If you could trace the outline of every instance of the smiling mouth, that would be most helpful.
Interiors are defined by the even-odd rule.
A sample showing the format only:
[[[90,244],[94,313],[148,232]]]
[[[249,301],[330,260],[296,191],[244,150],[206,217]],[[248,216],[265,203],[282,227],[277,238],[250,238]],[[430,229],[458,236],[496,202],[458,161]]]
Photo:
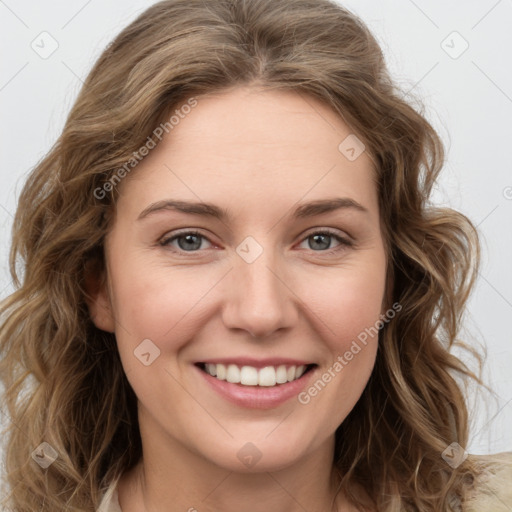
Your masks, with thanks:
[[[202,371],[219,380],[243,386],[256,387],[273,387],[288,383],[297,380],[317,366],[316,364],[302,365],[288,365],[268,366],[261,368],[257,368],[245,365],[241,366],[233,364],[195,363]]]

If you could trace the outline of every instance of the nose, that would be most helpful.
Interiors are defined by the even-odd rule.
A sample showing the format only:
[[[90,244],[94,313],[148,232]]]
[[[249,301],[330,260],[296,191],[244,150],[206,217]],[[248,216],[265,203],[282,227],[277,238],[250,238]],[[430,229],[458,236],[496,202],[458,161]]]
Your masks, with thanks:
[[[232,329],[241,329],[246,331],[256,338],[268,337],[278,330],[290,328],[295,325],[299,317],[297,305],[299,301],[297,297],[293,292],[293,287],[288,274],[282,265],[277,265],[275,259],[270,255],[271,251],[265,251],[251,264],[236,256],[233,270],[228,275],[223,292],[226,298],[223,308],[223,322],[226,327]]]

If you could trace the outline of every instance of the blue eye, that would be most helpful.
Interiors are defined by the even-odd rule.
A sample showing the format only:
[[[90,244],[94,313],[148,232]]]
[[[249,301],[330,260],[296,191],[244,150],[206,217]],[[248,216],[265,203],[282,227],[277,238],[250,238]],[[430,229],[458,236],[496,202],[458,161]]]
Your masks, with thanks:
[[[341,236],[335,232],[328,230],[325,230],[312,233],[303,239],[303,241],[310,240],[314,241],[308,245],[315,252],[322,252],[328,254],[332,254],[345,248],[353,246],[353,242],[350,240]],[[186,231],[163,239],[158,243],[162,246],[167,247],[171,247],[173,251],[178,253],[183,252],[197,252],[201,248],[202,240],[207,240],[211,243],[204,235],[197,231]],[[339,244],[336,248],[331,248],[330,239],[335,239]],[[172,245],[173,242],[177,242],[178,246]]]
[[[183,232],[170,238],[164,239],[159,243],[163,246],[169,246],[173,241],[177,240],[178,242],[179,249],[186,252],[195,252],[201,245],[201,239],[207,240],[208,239],[196,231],[189,231],[187,232]],[[179,242],[183,240],[185,241],[183,243]]]
[[[315,246],[321,250],[313,252],[324,252],[330,254],[349,246],[349,247],[353,245],[351,241],[341,236],[336,233],[329,230],[315,232],[307,236],[304,240],[308,240],[312,239],[314,241],[309,243],[310,248]],[[325,245],[330,246],[330,239],[335,239],[339,244],[336,248],[325,247]],[[325,242],[327,239],[327,243]]]

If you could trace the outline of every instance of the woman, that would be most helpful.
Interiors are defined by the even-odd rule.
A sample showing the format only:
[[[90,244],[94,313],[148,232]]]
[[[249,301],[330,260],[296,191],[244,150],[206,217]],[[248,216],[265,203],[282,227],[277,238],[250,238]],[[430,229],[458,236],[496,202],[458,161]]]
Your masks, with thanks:
[[[2,372],[11,419],[6,462],[11,493],[8,503],[14,510],[189,511],[216,510],[400,511],[493,510],[512,505],[508,482],[512,477],[510,453],[484,457],[467,456],[468,413],[457,377],[481,381],[451,351],[474,279],[479,256],[477,232],[469,219],[453,210],[428,206],[428,198],[443,162],[443,144],[428,122],[402,99],[389,78],[376,41],[356,16],[328,0],[168,1],[153,5],[119,35],[99,59],[87,79],[57,143],[30,176],[21,195],[14,225],[11,270],[18,290],[3,303],[1,332]],[[14,263],[22,257],[24,275],[19,280]]]

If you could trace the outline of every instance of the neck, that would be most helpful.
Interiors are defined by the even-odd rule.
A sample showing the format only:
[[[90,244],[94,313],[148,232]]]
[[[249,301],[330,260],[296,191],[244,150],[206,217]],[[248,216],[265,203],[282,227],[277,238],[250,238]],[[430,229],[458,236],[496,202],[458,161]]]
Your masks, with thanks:
[[[250,506],[251,512],[301,512],[305,510],[313,512],[343,512],[351,510],[337,491],[340,475],[333,465],[334,435],[323,443],[286,467],[257,471],[258,465],[248,471],[239,472],[219,465],[202,455],[190,450],[180,442],[151,427],[151,436],[145,436],[142,424],[141,435],[143,442],[143,457],[134,468],[121,477],[118,488],[120,506],[124,512],[204,512],[209,511],[238,512]]]
[[[120,505],[123,512],[210,512],[222,510],[224,512],[238,512],[251,504],[251,512],[268,512],[269,510],[283,512],[301,512],[305,510],[313,512],[343,512],[351,510],[336,493],[338,479],[334,470],[328,485],[320,485],[316,482],[306,482],[301,486],[301,482],[291,481],[283,471],[254,474],[247,478],[241,478],[233,473],[219,471],[216,479],[206,485],[202,482],[185,482],[181,479],[156,479],[145,467],[142,460],[134,469],[122,477],[118,488]]]

